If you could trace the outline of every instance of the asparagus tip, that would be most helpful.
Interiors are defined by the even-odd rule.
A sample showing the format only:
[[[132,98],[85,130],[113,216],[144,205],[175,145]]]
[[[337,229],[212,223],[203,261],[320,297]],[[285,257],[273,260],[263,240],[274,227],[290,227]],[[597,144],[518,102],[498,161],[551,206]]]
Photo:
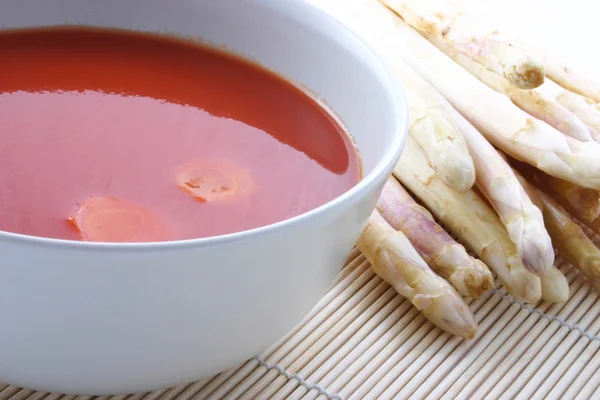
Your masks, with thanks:
[[[454,335],[462,337],[469,340],[476,336],[478,327],[472,312],[467,304],[463,301],[447,301],[454,298],[451,296],[440,296],[432,299],[430,306],[423,310],[423,312],[429,320],[446,331]]]
[[[595,289],[600,292],[600,257],[591,257],[588,262],[588,267],[584,269],[589,272],[587,277]]]
[[[513,298],[528,303],[534,303],[539,301],[542,296],[542,290],[541,279],[533,274],[525,268],[520,258],[516,257],[509,259],[508,261],[512,268],[510,268],[512,277],[511,282],[511,286],[506,288]]]
[[[529,235],[523,238],[521,253],[521,257],[526,268],[534,274],[540,277],[544,276],[554,264],[554,250],[549,239],[546,235],[539,235],[533,236]]]
[[[549,302],[556,303],[565,303],[569,297],[569,287],[568,282],[563,273],[556,268],[552,268],[541,280],[542,290],[542,299]]]
[[[475,184],[476,176],[475,168],[471,157],[469,153],[458,153],[456,144],[450,140],[445,140],[438,143],[438,153],[436,159],[439,160],[436,170],[444,183],[450,188],[459,192],[465,192]]]

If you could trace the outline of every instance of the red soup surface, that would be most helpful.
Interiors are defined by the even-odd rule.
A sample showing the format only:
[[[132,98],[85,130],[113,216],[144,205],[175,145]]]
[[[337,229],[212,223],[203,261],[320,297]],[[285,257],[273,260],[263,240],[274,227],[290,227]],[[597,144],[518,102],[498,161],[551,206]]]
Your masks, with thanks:
[[[346,132],[316,101],[283,79],[242,59],[199,45],[164,37],[100,29],[55,28],[51,29],[4,32],[0,38],[0,230],[44,237],[103,242],[143,242],[198,238],[241,231],[281,221],[316,208],[344,193],[361,179],[360,160]]]

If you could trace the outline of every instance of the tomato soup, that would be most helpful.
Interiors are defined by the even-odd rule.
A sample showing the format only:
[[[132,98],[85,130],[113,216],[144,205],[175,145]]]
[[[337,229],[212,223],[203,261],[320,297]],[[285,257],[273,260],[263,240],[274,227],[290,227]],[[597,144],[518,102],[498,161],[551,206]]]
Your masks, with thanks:
[[[285,80],[256,65],[226,53],[183,40],[124,31],[80,28],[51,28],[0,33],[0,230],[50,238],[107,242],[140,242],[190,239],[237,232],[281,221],[318,207],[347,191],[360,180],[361,170],[358,154],[342,126],[311,97]]]

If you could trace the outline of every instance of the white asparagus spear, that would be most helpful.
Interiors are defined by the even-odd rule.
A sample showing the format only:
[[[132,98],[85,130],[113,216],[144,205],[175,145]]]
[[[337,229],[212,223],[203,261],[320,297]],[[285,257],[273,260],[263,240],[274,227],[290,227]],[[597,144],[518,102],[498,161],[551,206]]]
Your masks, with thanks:
[[[573,208],[579,210],[581,214],[585,216],[585,220],[593,221],[600,216],[600,195],[598,191],[582,188],[569,182],[558,179],[539,172],[536,175],[548,188],[558,196],[564,199]]]
[[[569,91],[561,87],[548,78],[543,85],[535,90],[543,95],[554,98],[560,104],[577,116],[587,127],[591,135],[595,141],[600,142],[600,110],[594,102],[575,93]]]
[[[468,14],[451,0],[381,0],[381,2],[397,13],[410,25],[419,31],[435,37],[456,51],[465,55],[495,74],[505,78],[514,86],[523,89],[532,89],[542,84],[544,80],[545,70],[542,61],[532,53],[517,46],[514,40],[507,37],[488,20],[484,21],[481,16],[476,17]]]
[[[576,139],[583,141],[594,140],[587,126],[572,112],[558,102],[556,98],[538,90],[522,90],[512,85],[507,79],[492,72],[463,53],[450,46],[437,36],[422,32],[420,33],[439,49],[480,80],[491,88],[509,97],[513,103],[531,115],[547,123],[562,132]]]
[[[589,238],[583,230],[561,206],[550,196],[542,190],[537,190],[544,204],[544,215],[550,234],[562,257],[586,276],[597,290],[600,290],[600,250]]]
[[[377,208],[381,215],[394,229],[403,231],[421,256],[435,272],[450,282],[459,293],[467,297],[476,298],[488,290],[493,288],[493,276],[485,264],[469,255],[463,246],[455,241],[444,229],[435,222],[431,214],[423,207],[416,203],[396,179],[393,175],[388,180],[378,201]]]
[[[563,273],[557,268],[553,266],[544,277],[541,277],[542,293],[542,300],[553,303],[565,303],[569,298],[569,288],[568,281]]]
[[[519,171],[523,175],[538,187],[543,188],[544,191],[553,195],[557,202],[562,207],[570,214],[586,225],[597,234],[600,234],[600,214],[598,211],[598,205],[594,200],[594,191],[585,188],[585,194],[579,193],[582,197],[574,196],[567,186],[553,180],[531,167],[514,161],[513,164]]]
[[[444,183],[449,187],[458,191],[465,191],[474,185],[476,173],[474,165],[465,141],[452,118],[444,108],[434,98],[439,95],[436,90],[408,66],[389,44],[387,36],[379,36],[377,31],[371,31],[357,21],[349,10],[352,4],[358,4],[355,0],[351,3],[346,4],[336,0],[308,0],[312,3],[330,13],[359,35],[375,49],[401,81],[406,95],[409,109],[409,131],[424,149]]]
[[[541,297],[541,280],[525,268],[514,244],[510,241],[507,232],[495,213],[473,190],[461,193],[450,190],[443,184],[431,167],[425,154],[415,141],[409,137],[399,162],[394,171],[394,175],[414,194],[420,199],[433,214],[465,244],[469,246],[481,260],[493,270],[513,297],[528,302],[538,301]]]
[[[451,285],[434,273],[420,256],[403,233],[395,230],[380,216],[378,212],[374,210],[358,242],[357,246],[371,263],[374,270],[379,276],[395,288],[397,292],[408,299],[434,324],[449,333],[471,339],[475,337],[477,329],[477,325],[471,311]]]
[[[453,121],[444,108],[434,101],[429,94],[418,81],[402,79],[403,87],[406,95],[409,108],[409,131],[425,150],[441,178],[448,187],[458,191],[464,191],[472,187],[475,181],[475,167],[464,140]],[[393,64],[393,69],[399,78],[405,77],[405,66],[398,64],[402,61]]]
[[[503,158],[460,113],[455,112],[455,120],[460,128],[473,156],[477,171],[477,187],[488,200],[497,213],[508,232],[510,238],[515,244],[526,267],[538,276],[543,276],[554,263],[554,252],[551,240],[545,228],[542,214],[523,189],[512,169]]]
[[[549,302],[558,303],[563,303],[567,301],[569,297],[569,287],[568,282],[564,274],[553,265],[543,277],[541,277],[542,293],[542,299]],[[551,210],[546,210],[546,203],[543,199],[541,193],[522,176],[518,172],[514,171],[514,172],[522,186],[529,196],[539,209],[543,211],[544,218],[547,223],[551,224],[554,222],[548,220],[549,212],[551,215]]]
[[[557,96],[557,101],[576,115],[590,128],[596,132],[600,132],[600,112],[593,103],[591,103],[584,98],[574,93],[569,92],[565,90]]]
[[[588,98],[596,102],[600,102],[600,82],[589,77],[585,73],[570,66],[563,65],[547,54],[542,54],[541,50],[535,49],[536,53],[541,55],[546,67],[546,76],[559,85],[567,90]]]

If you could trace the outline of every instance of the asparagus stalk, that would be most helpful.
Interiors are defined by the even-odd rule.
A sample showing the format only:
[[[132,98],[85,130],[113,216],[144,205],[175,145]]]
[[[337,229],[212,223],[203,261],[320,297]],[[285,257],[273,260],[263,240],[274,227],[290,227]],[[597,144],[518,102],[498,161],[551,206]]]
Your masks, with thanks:
[[[464,140],[455,124],[444,108],[434,101],[426,87],[413,76],[408,76],[406,65],[401,65],[401,59],[391,64],[398,77],[402,80],[409,107],[409,131],[424,149],[443,182],[449,187],[458,191],[465,191],[472,187],[475,181],[475,167]]]
[[[568,67],[563,65],[553,58],[546,54],[542,54],[545,64],[547,77],[554,81],[559,85],[567,90],[588,98],[596,102],[600,102],[600,84],[594,80],[588,77],[581,71],[579,71],[570,66]],[[542,53],[539,49],[535,49],[539,55]]]
[[[374,210],[357,244],[359,248],[371,263],[374,270],[379,276],[394,287],[398,293],[410,300],[432,323],[449,333],[471,339],[475,337],[477,329],[477,325],[471,311],[452,286],[434,273],[420,256],[403,233],[395,230],[381,217],[378,212]]]
[[[542,295],[542,300],[553,303],[565,303],[569,298],[569,284],[564,274],[560,270],[553,266],[545,276],[541,277]]]
[[[378,210],[383,218],[394,228],[404,233],[422,257],[435,272],[450,282],[459,293],[467,297],[476,298],[493,287],[493,277],[487,266],[480,261],[469,256],[464,247],[458,243],[441,227],[434,220],[430,213],[422,205],[417,204],[394,177],[390,177],[384,188],[377,205]]]
[[[572,207],[567,200],[561,197],[557,197],[558,203],[565,208],[568,212],[579,220],[589,228],[597,234],[600,234],[600,217],[591,220],[586,218],[585,214],[582,210]]]
[[[409,109],[409,131],[426,152],[438,174],[447,186],[458,191],[464,191],[473,186],[476,174],[472,159],[466,144],[452,117],[448,113],[434,98],[439,95],[435,89],[409,67],[389,43],[389,38],[384,35],[379,35],[377,30],[371,30],[363,24],[358,21],[351,11],[353,6],[360,5],[361,0],[352,0],[347,3],[336,0],[308,0],[312,3],[328,12],[352,29],[371,45],[386,62],[398,79],[402,81]],[[384,6],[380,7],[387,12]]]
[[[498,76],[505,78],[515,87],[523,89],[532,89],[541,85],[544,81],[545,70],[542,61],[534,55],[517,46],[514,41],[506,37],[488,21],[483,21],[479,18],[472,17],[461,10],[452,2],[448,0],[380,0],[387,6],[398,14],[411,26],[421,32],[437,39],[455,51],[459,52]]]
[[[538,301],[541,297],[541,280],[525,268],[514,244],[510,241],[507,232],[495,213],[473,190],[461,193],[450,190],[443,184],[431,167],[425,154],[415,141],[409,137],[402,155],[394,171],[394,175],[424,203],[428,209],[483,261],[493,270],[513,297],[528,302]]]
[[[401,53],[405,61],[441,92],[488,140],[515,158],[522,160],[553,175],[578,184],[585,187],[600,188],[600,144],[593,142],[580,142],[566,136],[542,121],[533,118],[512,104],[507,97],[486,86],[450,59],[376,0],[348,0],[339,3],[347,6],[368,30],[380,32],[381,36],[387,36],[395,51]]]
[[[578,205],[573,203],[568,199],[562,195],[556,192],[552,194],[554,194],[557,201],[560,205],[566,209],[568,213],[576,218],[588,227],[597,234],[600,234],[600,216],[593,218],[589,216],[593,214],[589,210],[582,208]],[[544,186],[544,181],[537,176],[533,179],[535,179],[535,183],[539,186]]]
[[[587,126],[572,112],[558,102],[556,98],[542,91],[534,90],[522,90],[510,84],[508,80],[490,71],[465,54],[450,46],[437,36],[422,32],[420,33],[439,49],[488,86],[496,91],[506,95],[520,108],[531,115],[547,123],[562,132],[576,139],[583,141],[589,141],[594,140]]]
[[[557,101],[576,115],[594,132],[600,132],[600,111],[591,103],[584,98],[574,93],[564,91],[557,96]]]
[[[540,190],[540,194],[544,203],[544,215],[548,229],[562,257],[580,271],[592,284],[596,289],[600,291],[600,250],[589,238],[583,230],[559,204],[550,196]]]
[[[564,89],[551,80],[547,79],[543,85],[535,91],[541,93],[545,96],[554,98],[559,103],[575,115],[587,126],[588,130],[595,141],[600,142],[600,110],[591,100]]]
[[[513,159],[512,163],[518,171],[537,186],[543,188],[545,192],[550,193],[560,205],[571,215],[587,226],[596,233],[600,235],[600,218],[597,201],[599,201],[595,190],[583,189],[573,186],[568,183],[553,178],[529,166],[514,160]]]
[[[544,191],[549,189],[542,183],[538,184],[546,190],[539,189],[520,176],[519,177],[527,191],[532,193],[532,198],[535,196],[540,203],[543,211],[545,221],[554,243],[558,249],[562,257],[586,276],[597,290],[600,290],[600,251],[583,230],[554,198]],[[568,288],[560,290],[566,292],[566,297],[568,297]],[[545,287],[543,281],[542,283],[542,291]],[[566,298],[563,292],[562,297]]]
[[[562,198],[569,204],[571,208],[577,209],[581,215],[583,215],[585,220],[592,221],[600,217],[600,196],[598,191],[582,188],[569,182],[558,179],[542,173],[536,173],[537,177],[553,192],[558,196]]]
[[[567,301],[569,297],[569,287],[568,282],[564,274],[553,265],[543,277],[541,277],[542,293],[542,299],[549,302],[558,303],[563,303]],[[546,223],[549,223],[547,214],[548,210],[545,209],[546,206],[540,192],[517,172],[515,174],[524,189],[532,200],[540,210],[543,210]]]

